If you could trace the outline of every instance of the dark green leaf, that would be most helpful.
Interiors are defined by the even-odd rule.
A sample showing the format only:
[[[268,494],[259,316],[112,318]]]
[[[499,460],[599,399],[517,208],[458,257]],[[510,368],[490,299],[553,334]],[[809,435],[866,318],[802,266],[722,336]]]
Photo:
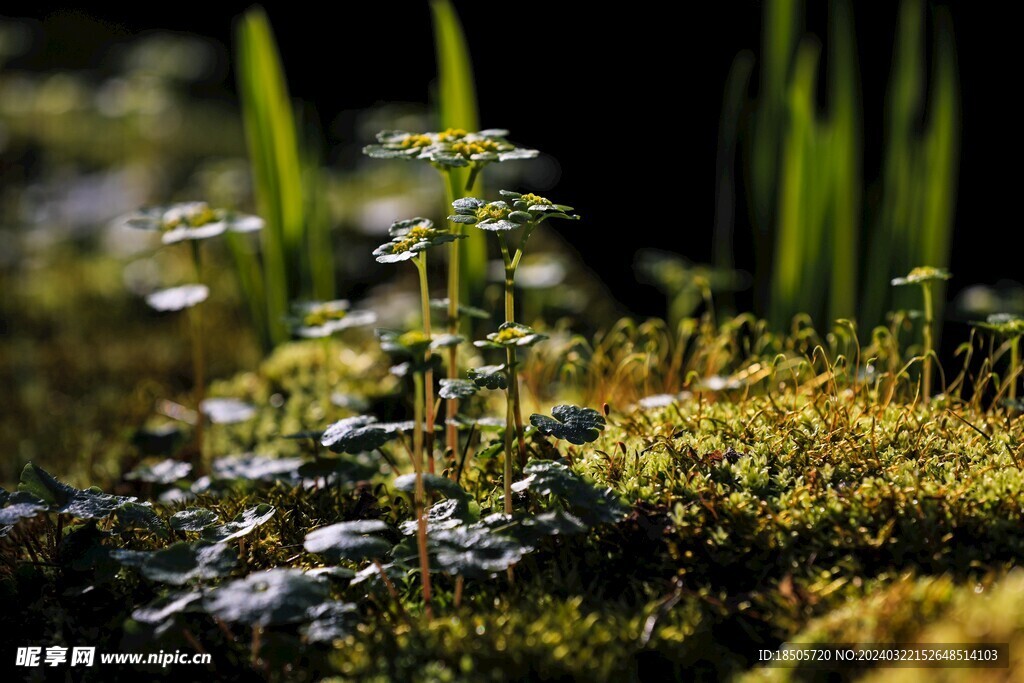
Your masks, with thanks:
[[[255,507],[247,509],[238,514],[232,521],[220,526],[204,528],[203,538],[207,540],[221,543],[242,537],[247,535],[271,519],[276,511],[273,506],[266,504],[260,504]]]
[[[57,480],[44,470],[29,462],[23,470],[18,490],[27,492],[51,506],[52,511],[68,514],[81,519],[98,519],[107,517],[124,504],[135,501],[135,497],[125,497],[106,494],[95,488],[80,490]]]
[[[148,624],[163,624],[176,615],[183,612],[200,612],[198,602],[203,598],[203,592],[196,590],[185,590],[172,592],[160,597],[146,605],[135,609],[132,613],[132,619],[138,622]]]
[[[11,527],[21,519],[31,518],[48,510],[48,505],[43,501],[30,493],[21,491],[10,494],[4,491],[5,507],[0,508],[0,527]]]
[[[143,529],[152,532],[161,537],[167,537],[167,528],[165,524],[148,503],[127,502],[115,511],[116,529],[118,533],[132,529]]]
[[[477,388],[474,382],[467,380],[442,378],[440,382],[439,396],[444,399],[462,399],[472,396],[476,393]]]
[[[122,565],[135,568],[147,579],[174,585],[182,585],[190,581],[211,579],[226,575],[234,568],[237,558],[236,550],[231,546],[200,541],[195,543],[178,542],[161,550],[152,551],[112,550],[110,555]]]
[[[427,523],[429,533],[437,530],[454,528],[466,524],[469,519],[469,508],[464,500],[456,498],[449,498],[431,506],[427,512]],[[418,520],[412,519],[401,523],[400,530],[404,535],[412,535],[417,532]]]
[[[203,508],[190,508],[176,513],[170,518],[169,523],[171,528],[178,531],[192,531],[197,532],[214,525],[219,522],[219,518],[217,514],[210,510]]]
[[[322,457],[305,463],[298,468],[298,473],[303,479],[327,478],[337,483],[351,483],[367,480],[379,472],[380,466],[379,461],[363,454],[357,456],[341,457]]]
[[[300,569],[276,568],[262,572],[251,574],[243,579],[233,581],[213,590],[204,601],[204,607],[212,615],[223,620],[264,627],[274,625],[306,621],[309,610],[325,602],[330,597],[327,584],[305,574]]]
[[[358,615],[356,605],[339,601],[329,601],[310,608],[306,616],[309,622],[304,628],[303,632],[307,641],[312,643],[329,642],[345,637],[353,633],[358,624]]]
[[[586,523],[590,524],[619,522],[629,511],[610,491],[601,491],[580,477],[563,464],[555,461],[531,460],[524,469],[525,478],[512,484],[513,491],[519,492],[529,490],[540,495],[554,495],[561,499]]]
[[[280,458],[249,453],[217,458],[212,465],[212,475],[214,479],[233,481],[295,481],[298,477],[297,472],[304,460],[298,457],[286,458]]]
[[[531,415],[530,422],[543,434],[566,440],[573,444],[580,445],[596,440],[605,427],[605,419],[597,410],[571,405],[558,405],[552,409],[552,417],[536,414]]]
[[[508,386],[507,368],[505,364],[498,365],[489,365],[467,370],[467,374],[470,380],[478,387],[491,390],[504,389]]]
[[[192,467],[189,463],[171,459],[166,459],[150,464],[140,465],[125,475],[126,480],[135,480],[162,485],[166,485],[185,478],[192,471]]]
[[[396,436],[396,432],[387,430],[373,416],[356,416],[343,419],[330,425],[325,432],[321,440],[322,445],[337,453],[356,453],[370,451],[380,447]]]
[[[447,530],[439,530],[430,535],[428,539],[436,553],[436,561],[442,570],[450,574],[476,578],[484,578],[507,569],[516,563],[532,549],[512,537],[493,533],[485,529],[477,527],[461,527]]]
[[[369,559],[384,557],[391,548],[391,543],[376,535],[386,531],[388,526],[380,520],[357,520],[339,523],[317,529],[307,534],[304,541],[304,548],[309,552],[324,556],[333,561],[345,560],[359,562]]]
[[[447,497],[464,500],[469,498],[469,494],[453,480],[443,476],[427,473],[422,474],[424,488],[427,492],[440,493]],[[395,478],[394,485],[397,490],[409,493],[414,492],[416,473],[408,473]]]

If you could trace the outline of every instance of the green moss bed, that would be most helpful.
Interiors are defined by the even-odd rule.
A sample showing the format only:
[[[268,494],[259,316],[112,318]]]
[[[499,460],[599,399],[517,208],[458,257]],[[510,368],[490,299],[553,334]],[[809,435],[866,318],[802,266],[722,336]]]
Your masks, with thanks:
[[[100,652],[195,650],[212,653],[215,676],[279,680],[596,680],[735,679],[740,680],[913,679],[921,670],[871,668],[842,673],[759,667],[757,653],[789,641],[1010,643],[1011,670],[931,669],[937,680],[1005,680],[1024,670],[1024,574],[1016,565],[1024,550],[1024,476],[1018,464],[1022,441],[1020,418],[942,396],[927,406],[881,384],[824,382],[809,363],[802,373],[775,370],[753,391],[750,383],[690,381],[690,390],[604,407],[608,426],[594,443],[578,446],[530,432],[533,463],[559,462],[575,473],[579,488],[517,493],[516,515],[525,520],[550,512],[571,514],[587,530],[542,535],[508,572],[466,576],[463,584],[435,569],[432,617],[426,617],[417,572],[388,564],[398,602],[368,564],[329,560],[302,548],[309,531],[344,520],[382,519],[389,543],[401,540],[400,525],[412,517],[410,496],[395,487],[395,474],[409,472],[408,458],[396,441],[381,449],[389,457],[354,459],[336,480],[315,484],[272,464],[276,458],[311,463],[324,456],[309,438],[282,438],[362,411],[393,418],[402,416],[401,384],[376,352],[301,342],[280,348],[257,369],[211,386],[212,395],[237,397],[257,408],[251,419],[207,430],[215,478],[197,483],[194,474],[161,483],[122,478],[107,487],[114,494],[153,501],[152,507],[127,505],[85,521],[74,513],[39,512],[8,526],[0,543],[0,627],[29,644],[95,645]],[[190,608],[155,619],[145,609],[180,591],[205,592],[274,567],[341,569],[316,573],[321,598],[345,604],[345,613],[327,622],[327,637],[311,635],[310,617],[257,626],[210,615],[201,596]],[[233,559],[223,569],[173,586],[115,558],[117,549],[149,551],[199,539],[206,532],[171,529],[167,522],[181,509],[206,508],[223,524],[246,510],[265,512],[273,505],[273,515],[224,543]],[[501,458],[487,447],[500,438],[484,424],[476,432],[460,474],[468,517],[480,520],[501,509]],[[209,679],[210,668],[108,667],[82,672],[96,680],[137,680],[139,676]],[[28,466],[21,487],[95,503],[100,493],[41,482],[38,468]],[[122,465],[135,470],[162,459],[132,447]],[[500,414],[500,401],[480,397],[466,404],[474,413]],[[225,453],[256,455],[225,470]],[[526,368],[526,385],[545,377],[536,365]],[[590,364],[600,366],[600,349],[591,349]],[[578,380],[576,397],[591,398]],[[551,406],[540,390],[532,401]]]

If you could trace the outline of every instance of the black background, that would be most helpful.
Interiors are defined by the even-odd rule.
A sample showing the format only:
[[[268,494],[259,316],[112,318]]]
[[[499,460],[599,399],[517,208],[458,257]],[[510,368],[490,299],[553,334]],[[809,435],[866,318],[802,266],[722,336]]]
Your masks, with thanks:
[[[574,2],[455,2],[466,29],[474,62],[483,127],[509,127],[518,142],[548,152],[559,161],[563,175],[552,197],[574,205],[592,221],[619,227],[618,244],[582,239],[574,245],[628,307],[641,314],[662,314],[663,298],[636,281],[630,266],[635,249],[652,246],[678,252],[697,262],[710,261],[714,204],[716,147],[723,86],[732,58],[742,49],[758,50],[762,7],[758,1],[674,4],[637,2],[601,8]],[[951,293],[971,284],[1019,278],[1020,250],[1007,248],[1009,238],[1018,228],[1018,109],[1009,103],[1019,86],[1018,30],[995,4],[942,3],[953,15],[962,85],[962,153],[956,231],[953,244]],[[428,4],[412,0],[404,2],[335,3],[329,11],[301,3],[265,3],[280,45],[293,95],[314,105],[332,138],[334,163],[345,163],[343,144],[363,141],[346,140],[345,113],[388,101],[425,102],[436,71]],[[138,32],[154,29],[186,31],[208,36],[229,47],[234,21],[248,3],[210,3],[204,6],[159,2],[142,6],[72,10],[6,6],[5,15],[34,17],[45,43],[14,66],[46,68],[100,65],[107,49]],[[885,96],[892,59],[897,2],[854,2],[862,85],[865,186],[869,189],[879,176]],[[658,202],[679,220],[654,222],[625,217],[608,206],[611,197]],[[751,265],[749,227],[742,207],[737,216],[737,263]],[[209,86],[209,96],[232,97],[233,83],[225,49],[221,81]],[[824,37],[825,2],[809,2],[808,29]],[[672,172],[653,172],[648,165],[672,157]],[[539,101],[521,92],[549,92]]]

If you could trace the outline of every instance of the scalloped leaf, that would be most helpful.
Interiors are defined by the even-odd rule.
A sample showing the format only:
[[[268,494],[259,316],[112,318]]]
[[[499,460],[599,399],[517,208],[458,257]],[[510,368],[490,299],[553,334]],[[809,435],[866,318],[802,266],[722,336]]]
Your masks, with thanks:
[[[134,480],[162,485],[168,485],[187,477],[192,469],[192,464],[174,459],[165,459],[153,463],[141,464],[123,476],[127,480]]]
[[[254,573],[244,578],[227,583],[211,591],[204,601],[206,611],[218,618],[228,621],[263,627],[305,621],[310,610],[323,603],[330,597],[328,584],[306,574],[301,569],[277,568],[262,572]]]
[[[141,503],[129,502],[118,508],[114,514],[116,522],[115,529],[118,533],[126,530],[139,529],[150,531],[162,538],[166,538],[168,534],[167,526],[157,514],[149,503]]]
[[[0,527],[9,529],[22,519],[32,518],[48,510],[49,506],[37,497],[28,492],[22,491],[11,493],[3,492],[4,500],[0,502],[6,505],[0,509]],[[6,535],[0,532],[0,536]]]
[[[22,472],[18,490],[29,493],[50,506],[52,511],[71,515],[81,519],[101,519],[107,517],[123,505],[138,500],[134,497],[126,497],[107,494],[96,488],[81,490],[59,481],[43,469],[29,461]]]
[[[164,624],[178,614],[185,612],[200,612],[199,603],[203,597],[203,592],[198,590],[187,590],[170,592],[143,606],[132,611],[132,619],[138,622],[148,624]]]
[[[525,478],[512,484],[512,491],[519,492],[528,490],[540,495],[553,495],[563,500],[577,516],[586,523],[590,524],[619,522],[628,512],[628,508],[620,502],[618,498],[608,490],[599,490],[560,462],[550,461],[530,460],[524,469]]]
[[[463,500],[469,499],[469,494],[453,480],[443,476],[427,473],[422,474],[424,489],[428,492],[444,494],[448,498]],[[395,478],[394,486],[397,490],[408,493],[413,493],[415,489],[416,473],[408,473]]]
[[[330,425],[325,431],[321,440],[321,444],[332,451],[338,453],[357,453],[371,451],[383,445],[395,437],[399,431],[388,429],[373,416],[355,416],[340,420]]]
[[[452,529],[438,530],[429,536],[429,541],[435,552],[436,562],[442,570],[450,574],[472,578],[485,578],[506,570],[532,551],[531,547],[512,537],[493,533],[481,527],[461,527]]]
[[[189,508],[176,513],[170,518],[169,523],[170,527],[177,531],[182,531],[199,532],[209,527],[216,525],[220,520],[219,516],[211,510],[203,508]]]
[[[479,388],[493,390],[506,389],[508,385],[507,367],[504,363],[499,365],[492,365],[482,366],[468,370],[467,374],[470,380]]]
[[[257,481],[261,482],[284,481],[296,481],[298,468],[303,464],[304,460],[298,457],[282,458],[251,453],[246,453],[221,457],[215,460],[211,468],[213,478],[217,480],[234,481]]]
[[[428,532],[443,529],[449,529],[464,525],[469,521],[469,508],[465,501],[457,498],[449,498],[432,505],[427,511],[427,520]],[[414,519],[402,522],[399,528],[403,535],[410,536],[417,532],[418,520]]]
[[[306,616],[309,622],[303,629],[303,633],[307,642],[316,643],[325,643],[340,639],[352,634],[358,626],[358,613],[356,604],[339,601],[329,601],[313,607],[308,610]]]
[[[387,524],[379,520],[355,520],[331,525],[313,530],[305,536],[304,545],[305,551],[326,557],[332,561],[346,560],[356,562],[383,557],[390,551],[392,544],[378,535],[388,530]]]
[[[536,414],[531,415],[530,422],[543,434],[566,440],[575,445],[582,445],[596,440],[604,429],[606,424],[605,418],[597,411],[591,408],[584,408],[573,405],[557,405],[552,410],[552,417]]]
[[[475,383],[469,380],[441,378],[440,383],[439,396],[444,399],[462,399],[470,397],[477,393],[477,387]]]
[[[222,543],[248,535],[271,519],[276,511],[274,506],[267,504],[260,504],[255,507],[247,509],[241,512],[231,521],[223,525],[207,527],[203,531],[203,538],[210,541]]]
[[[218,578],[227,574],[235,567],[237,560],[236,550],[231,546],[199,541],[194,543],[180,542],[156,551],[140,551],[119,549],[111,551],[110,556],[125,566],[137,569],[141,575],[150,580],[175,585],[183,585],[194,580],[205,580]]]

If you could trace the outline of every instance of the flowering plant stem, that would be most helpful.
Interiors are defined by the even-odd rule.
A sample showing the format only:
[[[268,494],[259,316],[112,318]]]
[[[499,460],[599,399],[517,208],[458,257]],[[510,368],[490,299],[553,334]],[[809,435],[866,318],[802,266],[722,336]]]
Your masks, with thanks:
[[[511,433],[514,425],[519,451],[520,467],[526,464],[526,451],[521,409],[517,370],[517,355],[515,345],[506,347],[506,360],[508,376],[508,401],[509,407],[506,428],[506,455],[505,478],[507,488],[511,479]],[[513,257],[503,234],[498,234],[505,268],[504,286],[505,290],[505,323],[515,322],[514,284],[516,271],[523,254],[523,250],[534,226],[530,224],[524,228],[520,243]],[[506,505],[510,506],[510,499],[506,496],[507,500]]]
[[[426,616],[431,619],[431,586],[429,568],[429,558],[427,548],[427,522],[425,514],[425,492],[422,475],[423,471],[423,460],[424,438],[422,427],[424,420],[424,374],[417,370],[414,374],[414,419],[416,426],[413,431],[413,463],[415,471],[415,480],[414,503],[417,520],[417,543]]]
[[[189,314],[191,329],[191,339],[194,387],[193,388],[195,406],[197,415],[194,435],[197,451],[193,465],[198,472],[206,466],[204,430],[205,417],[202,411],[202,404],[205,398],[205,358],[203,346],[202,304],[190,307]],[[201,242],[197,240],[190,240],[192,256],[197,284],[203,284],[203,276]]]
[[[429,345],[424,353],[425,373],[425,387],[423,391],[425,396],[426,414],[425,426],[422,421],[417,421],[416,429],[424,432],[425,453],[427,458],[429,473],[434,474],[435,470],[433,450],[435,411],[433,372],[431,365],[431,350]],[[419,278],[424,332],[428,339],[431,337],[430,306],[426,254],[422,253],[413,260],[419,272]]]
[[[460,271],[460,239],[456,239],[449,244],[448,275],[448,321],[449,333],[458,335],[459,329]],[[446,450],[454,457],[458,450],[458,434],[455,422],[458,411],[458,401],[455,397],[446,400]],[[445,169],[442,173],[445,183],[445,216],[459,194],[455,175]],[[458,379],[457,354],[457,346],[451,346],[448,350],[447,371],[448,379]],[[450,231],[459,235],[463,234],[463,225],[450,222]]]
[[[924,316],[922,336],[923,344],[923,399],[925,403],[929,402],[931,395],[932,357],[932,345],[933,305],[931,287],[932,283],[928,281],[921,282],[923,297],[923,310]]]

